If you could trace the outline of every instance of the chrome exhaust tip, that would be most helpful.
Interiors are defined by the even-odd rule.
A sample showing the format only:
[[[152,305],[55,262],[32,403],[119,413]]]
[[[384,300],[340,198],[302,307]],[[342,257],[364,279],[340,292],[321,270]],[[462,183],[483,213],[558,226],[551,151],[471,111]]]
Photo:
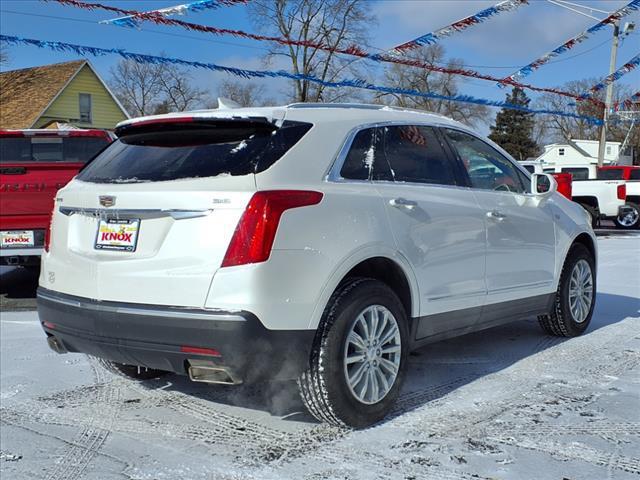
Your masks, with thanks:
[[[62,354],[68,353],[68,351],[65,347],[55,336],[51,335],[47,337],[47,341],[50,348],[57,353]]]
[[[227,367],[217,365],[211,362],[198,360],[189,360],[188,374],[190,379],[195,382],[230,385],[237,385],[242,384],[242,380],[235,376],[231,370]]]

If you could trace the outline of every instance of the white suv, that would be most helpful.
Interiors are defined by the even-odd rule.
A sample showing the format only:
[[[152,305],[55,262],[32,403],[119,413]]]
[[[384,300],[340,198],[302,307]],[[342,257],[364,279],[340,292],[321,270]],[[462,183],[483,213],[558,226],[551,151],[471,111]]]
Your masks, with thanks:
[[[167,372],[188,374],[193,381],[233,384],[267,378],[298,378],[302,398],[315,418],[336,424],[362,427],[383,419],[397,396],[406,370],[408,353],[430,342],[537,315],[546,333],[573,337],[587,329],[595,303],[596,241],[584,209],[555,192],[555,180],[545,175],[531,176],[500,148],[458,123],[434,114],[363,105],[297,104],[284,107],[203,111],[147,117],[123,122],[117,128],[118,139],[83,169],[75,179],[57,194],[49,243],[44,254],[38,296],[39,316],[51,347],[58,352],[83,352],[100,358],[111,370],[135,378],[151,378]]]

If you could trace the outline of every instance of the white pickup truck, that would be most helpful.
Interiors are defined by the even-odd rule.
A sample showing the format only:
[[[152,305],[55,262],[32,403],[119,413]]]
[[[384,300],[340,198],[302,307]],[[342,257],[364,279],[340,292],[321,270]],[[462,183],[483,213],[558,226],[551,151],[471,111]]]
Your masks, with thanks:
[[[593,165],[582,165],[580,171],[572,166],[562,165],[545,165],[541,162],[535,161],[520,162],[530,173],[569,173],[573,175],[571,199],[585,208],[591,215],[593,228],[597,226],[600,219],[610,219],[615,221],[621,218],[625,218],[629,213],[629,208],[625,205],[627,194],[627,182],[623,180],[598,180],[586,178],[595,178],[597,168]],[[640,190],[640,182],[632,182],[637,184],[632,188]],[[640,191],[636,195],[640,196]]]
[[[574,180],[572,183],[572,200],[580,204],[591,214],[593,227],[598,224],[599,219],[609,219],[613,220],[624,214],[627,192],[627,185],[625,180]]]
[[[636,229],[640,228],[640,180],[626,180],[626,204],[623,210],[618,217],[614,220],[618,228],[627,229]]]

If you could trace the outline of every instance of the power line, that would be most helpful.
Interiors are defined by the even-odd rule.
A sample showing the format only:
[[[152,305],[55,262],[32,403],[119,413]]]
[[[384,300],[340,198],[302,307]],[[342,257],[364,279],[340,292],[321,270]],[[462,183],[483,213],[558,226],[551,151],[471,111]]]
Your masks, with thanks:
[[[161,31],[154,29],[140,28],[141,31],[159,35],[188,39],[205,42],[263,51],[270,52],[269,48],[224,41],[208,39],[190,35],[166,32]],[[32,17],[36,17],[96,25],[99,24],[95,21],[81,19],[70,17],[31,13],[10,10],[0,10],[0,13],[6,13]],[[579,57],[599,48],[612,41],[608,39],[586,51],[569,56],[562,59],[548,62],[548,64],[553,64],[565,62],[577,57]],[[502,66],[490,65],[476,65],[463,63],[460,67],[467,68],[506,69],[519,68],[523,65],[506,65]],[[432,62],[434,65],[447,66],[448,62]],[[386,50],[375,47],[369,47],[373,50],[383,52]]]
[[[214,40],[190,35],[165,32],[159,30],[143,28],[139,30],[150,33],[160,35],[189,39],[211,43],[219,44],[264,51],[269,51],[268,48],[251,45],[247,45],[219,40]],[[34,17],[38,17],[52,19],[97,25],[99,23],[95,21],[75,18],[42,14],[22,12],[2,9],[0,13],[6,13]]]

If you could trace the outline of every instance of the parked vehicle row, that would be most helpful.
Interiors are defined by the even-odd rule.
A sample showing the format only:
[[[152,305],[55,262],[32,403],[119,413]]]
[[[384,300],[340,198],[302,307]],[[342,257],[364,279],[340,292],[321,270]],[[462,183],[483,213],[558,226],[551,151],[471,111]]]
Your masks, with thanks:
[[[521,162],[526,169],[531,172],[552,174],[557,180],[559,184],[559,189],[564,195],[583,206],[591,214],[593,222],[595,228],[601,219],[613,220],[618,228],[629,229],[635,229],[640,228],[640,175],[640,167],[630,166],[607,166],[598,168],[594,165],[573,166],[564,164],[551,166],[535,161]],[[571,182],[566,176],[571,175]]]
[[[626,180],[626,202],[625,209],[614,221],[619,228],[630,229],[636,229],[640,228],[640,167],[634,166],[624,166],[609,166],[601,167],[598,171],[598,175],[600,179],[622,180]]]
[[[118,138],[56,195],[50,243],[44,250],[37,309],[50,346],[59,353],[82,352],[99,357],[112,370],[139,380],[175,371],[199,382],[237,384],[258,379],[297,378],[304,403],[317,419],[334,424],[363,427],[381,420],[391,408],[404,380],[410,351],[435,341],[536,315],[546,333],[570,337],[584,333],[591,319],[596,297],[596,242],[586,210],[557,193],[555,180],[546,174],[530,174],[503,150],[459,123],[437,115],[370,105],[297,104],[284,107],[203,111],[141,118],[121,123],[116,130]]]
[[[7,265],[37,266],[45,243],[54,197],[58,189],[64,186],[80,169],[86,162],[111,142],[112,138],[108,132],[101,130],[58,130],[37,129],[33,130],[0,130],[0,264]]]

